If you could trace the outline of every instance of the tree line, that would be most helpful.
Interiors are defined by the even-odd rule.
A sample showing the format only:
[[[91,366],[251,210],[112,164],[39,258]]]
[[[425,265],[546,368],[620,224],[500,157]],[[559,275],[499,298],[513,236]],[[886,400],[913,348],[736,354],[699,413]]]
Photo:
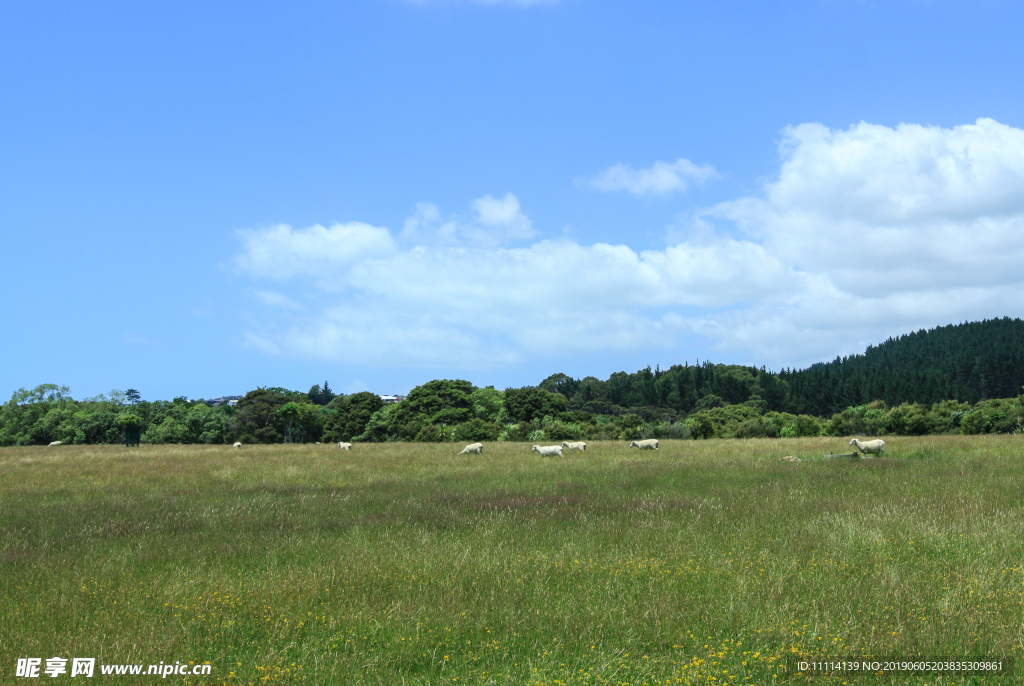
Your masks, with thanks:
[[[868,348],[865,353],[798,370],[785,369],[776,373],[755,367],[702,363],[615,373],[605,380],[553,374],[534,387],[504,389],[480,388],[465,380],[434,380],[412,390],[403,402],[386,405],[375,393],[335,394],[325,382],[304,392],[275,387],[250,390],[234,407],[181,397],[168,401],[145,401],[135,389],[75,401],[66,387],[49,384],[16,391],[0,409],[0,445],[43,445],[55,440],[78,444],[122,442],[126,425],[140,428],[142,443],[261,443],[363,441],[503,441],[632,440],[641,438],[786,437],[825,435],[917,435],[933,433],[1004,433],[1024,430],[1021,391],[1024,379],[1024,321],[1006,318],[944,327],[908,334]]]

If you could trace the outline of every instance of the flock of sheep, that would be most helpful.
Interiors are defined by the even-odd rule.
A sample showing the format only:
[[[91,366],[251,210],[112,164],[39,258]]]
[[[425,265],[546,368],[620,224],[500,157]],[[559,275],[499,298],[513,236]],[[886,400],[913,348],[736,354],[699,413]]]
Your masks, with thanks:
[[[563,456],[563,449],[586,451],[586,442],[564,442],[559,446],[533,446],[531,452],[537,452],[541,455],[546,456],[556,455]],[[630,442],[629,447],[636,447],[642,450],[647,449],[659,450],[659,442],[656,438],[647,440],[635,441]],[[471,453],[482,454],[483,444],[478,442],[466,446],[458,455]],[[339,441],[338,448],[344,450],[351,450],[353,444]],[[242,447],[242,443],[236,442],[232,447],[237,449]]]
[[[531,452],[537,452],[543,456],[557,455],[561,457],[563,449],[586,451],[587,444],[583,442],[564,442],[559,446],[533,446]],[[885,454],[885,442],[879,439],[868,441],[852,440],[849,445],[854,446],[865,457],[870,454],[878,454],[883,458]],[[646,449],[659,450],[659,442],[656,438],[638,441],[631,441],[628,447],[636,447],[641,450]],[[458,455],[471,453],[482,454],[483,443],[473,443],[464,448]],[[353,447],[351,443],[339,442],[338,447],[343,450],[349,450]],[[244,445],[240,442],[235,442],[232,447],[239,450]],[[48,447],[60,446],[62,441],[55,441],[50,443]],[[797,461],[797,457],[787,456],[783,460]]]
[[[550,446],[542,446],[534,445],[530,452],[537,452],[543,456],[549,456],[556,455],[560,457],[563,456],[562,449],[585,451],[587,446],[586,442],[564,442],[560,445]],[[659,450],[659,442],[656,438],[640,441],[632,441],[628,447],[636,447],[640,449],[648,449]],[[483,443],[475,443],[467,446],[459,455],[474,452],[481,455],[483,447]]]

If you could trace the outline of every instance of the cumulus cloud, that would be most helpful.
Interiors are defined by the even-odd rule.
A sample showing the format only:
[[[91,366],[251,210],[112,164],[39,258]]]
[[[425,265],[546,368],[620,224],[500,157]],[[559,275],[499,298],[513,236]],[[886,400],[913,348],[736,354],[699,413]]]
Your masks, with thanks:
[[[297,231],[283,224],[257,230],[245,230],[237,232],[243,244],[243,252],[236,257],[237,266],[253,275],[283,281],[298,276],[304,276],[328,282],[336,269],[358,263],[364,260],[382,257],[393,253],[398,248],[388,229],[357,222],[351,222],[346,224],[335,224],[330,227],[317,225]]]
[[[780,147],[783,162],[777,176],[765,185],[763,195],[736,199],[710,208],[697,217],[729,220],[768,253],[802,273],[804,285],[783,304],[766,299],[753,308],[716,314],[700,321],[699,328],[717,338],[724,348],[764,350],[767,340],[776,340],[775,347],[801,346],[822,352],[829,349],[851,352],[905,330],[985,317],[1022,314],[1016,291],[1021,285],[1024,260],[1024,131],[982,118],[974,124],[948,128],[903,124],[893,128],[865,123],[834,131],[816,123],[787,128]],[[807,346],[806,339],[821,341]]]
[[[626,246],[543,240],[522,248],[463,243],[408,244],[383,256],[374,254],[353,263],[347,250],[337,250],[329,271],[320,256],[310,260],[308,275],[322,292],[336,294],[327,305],[312,312],[300,312],[277,294],[261,292],[260,299],[275,310],[266,332],[251,332],[248,341],[254,347],[307,357],[375,364],[400,364],[423,367],[457,364],[478,369],[513,363],[535,356],[672,347],[687,327],[681,315],[658,309],[690,306],[713,307],[754,300],[772,292],[784,293],[792,289],[796,275],[753,243],[728,239],[711,244],[697,245],[682,244],[638,253]],[[267,269],[258,257],[272,248],[290,256],[303,251],[312,236],[326,237],[318,228],[294,230],[284,226],[244,233],[245,245],[236,263],[255,277],[279,278],[279,270]],[[517,225],[521,211],[507,199],[484,199],[475,204],[482,224]],[[366,245],[377,235],[375,227],[363,225],[347,235],[355,245]],[[411,222],[443,224],[433,206],[420,205]],[[399,241],[376,240],[373,245],[393,245]],[[288,236],[297,246],[281,243]],[[402,235],[410,236],[408,221]]]
[[[473,206],[480,224],[490,229],[500,232],[501,237],[511,239],[525,239],[532,238],[535,234],[530,219],[521,212],[519,202],[513,194],[507,193],[503,199],[492,198],[489,194],[473,202]]]
[[[717,172],[709,165],[699,166],[681,157],[675,163],[656,162],[651,168],[636,170],[629,165],[617,164],[605,170],[592,179],[577,181],[583,185],[587,185],[605,191],[615,191],[624,190],[634,194],[647,194],[664,195],[675,192],[685,191],[691,181],[700,182],[717,177]]]
[[[502,198],[496,199],[487,194],[471,203],[474,215],[471,219],[465,220],[456,215],[443,217],[439,207],[431,203],[418,203],[414,214],[406,220],[398,238],[402,244],[450,245],[463,244],[478,246],[493,246],[534,237],[536,233],[533,229],[531,220],[522,212],[518,199],[510,192]]]
[[[278,286],[258,293],[266,322],[245,333],[249,345],[277,354],[380,365],[494,367],[545,356],[674,348],[685,334],[700,333],[736,361],[792,367],[863,350],[865,346],[914,329],[995,316],[1024,316],[1020,296],[1024,257],[1024,131],[982,118],[974,124],[949,128],[904,124],[893,128],[863,123],[839,131],[809,123],[784,130],[779,172],[756,194],[697,210],[664,249],[637,251],[626,245],[540,239],[514,194],[473,200],[468,218],[443,214],[435,204],[420,203],[398,232],[357,222],[295,229],[283,225],[239,232],[242,248],[235,261],[240,271]],[[623,189],[668,188],[672,185],[633,172],[621,175]],[[724,222],[735,230],[716,234]]]

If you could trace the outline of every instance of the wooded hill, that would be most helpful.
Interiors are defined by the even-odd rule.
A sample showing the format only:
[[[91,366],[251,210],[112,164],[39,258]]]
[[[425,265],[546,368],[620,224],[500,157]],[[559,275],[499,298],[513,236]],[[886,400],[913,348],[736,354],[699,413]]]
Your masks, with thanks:
[[[934,328],[892,338],[877,346],[869,346],[864,354],[841,358],[800,371],[782,371],[778,377],[789,385],[789,411],[825,416],[849,406],[882,399],[890,406],[906,403],[931,404],[945,400],[958,400],[973,404],[985,399],[1018,396],[1024,385],[1024,320],[1003,318]]]
[[[543,381],[540,387],[568,396],[574,409],[606,410],[604,402],[621,407],[646,406],[673,410],[682,415],[723,404],[753,404],[765,410],[828,417],[849,407],[880,400],[891,408],[904,403],[931,404],[949,399],[974,404],[983,399],[1019,396],[1024,385],[1024,320],[1004,318],[946,326],[907,334],[868,348],[865,353],[814,365],[804,370],[785,369],[775,374],[762,368],[717,364],[675,365],[666,370],[646,368],[630,375],[619,371],[603,382],[591,376],[577,381],[559,373]]]

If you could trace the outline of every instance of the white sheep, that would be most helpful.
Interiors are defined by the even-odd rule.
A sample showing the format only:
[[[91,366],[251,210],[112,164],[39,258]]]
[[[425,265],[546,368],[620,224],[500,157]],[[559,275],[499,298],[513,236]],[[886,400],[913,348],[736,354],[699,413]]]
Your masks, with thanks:
[[[466,446],[458,455],[474,452],[478,454],[482,454],[483,444],[478,442]]]
[[[235,442],[232,447],[235,449],[239,449],[242,447],[242,443],[240,442]]]
[[[563,442],[562,447],[572,450],[576,450],[585,451],[587,443],[583,442]]]
[[[544,456],[558,455],[559,457],[563,457],[562,450],[562,446],[543,446],[533,445],[531,452],[535,451]]]
[[[656,439],[648,439],[637,442],[638,441],[631,441],[629,447],[636,447],[642,450],[645,449],[650,449],[659,450],[659,441]]]
[[[848,444],[854,446],[865,456],[868,454],[880,454],[883,458],[885,454],[884,448],[885,446],[885,441],[878,439],[864,442],[854,439]]]
[[[50,443],[49,443],[47,447],[54,447],[62,445],[62,441],[54,441]]]
[[[350,450],[352,446],[352,444],[351,443],[339,442],[338,447],[343,450]]]

